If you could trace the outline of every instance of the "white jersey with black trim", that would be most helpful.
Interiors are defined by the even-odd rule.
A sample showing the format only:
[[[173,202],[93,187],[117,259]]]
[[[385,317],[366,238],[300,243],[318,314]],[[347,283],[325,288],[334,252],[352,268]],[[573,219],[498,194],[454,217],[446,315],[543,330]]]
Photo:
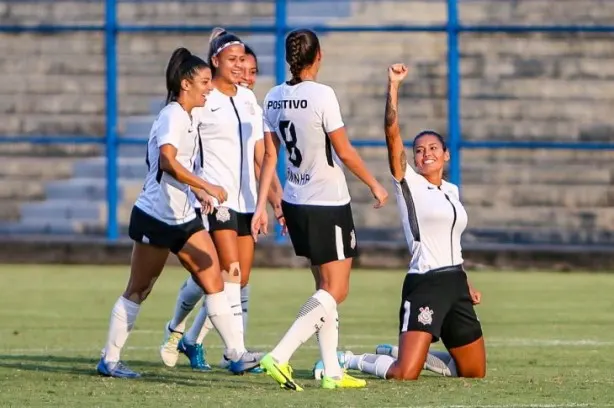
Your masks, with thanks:
[[[255,211],[257,196],[256,178],[254,164],[254,149],[257,141],[264,138],[262,111],[253,92],[245,87],[238,86],[236,95],[232,97],[226,95],[215,89],[208,95],[206,105],[201,108],[195,108],[192,112],[194,122],[198,124],[198,129],[202,142],[202,150],[203,166],[199,174],[203,179],[212,184],[221,186],[228,192],[228,199],[222,205],[240,213],[251,213]]]
[[[271,89],[265,98],[264,105],[264,130],[275,133],[280,140],[282,148],[286,149],[286,182],[284,188],[283,200],[291,204],[339,206],[350,202],[350,197],[344,173],[344,166],[333,149],[328,134],[344,126],[338,101],[334,91],[331,87],[312,81],[305,81],[295,85],[281,84]]]
[[[199,148],[198,133],[188,113],[176,102],[172,102],[161,110],[152,126],[147,146],[146,159],[148,170],[143,189],[136,201],[135,205],[150,216],[170,225],[176,225],[188,222],[195,218],[193,203],[194,199],[189,186],[178,181],[160,169],[160,147],[167,144],[174,146],[177,150],[176,160],[188,170],[193,171],[196,163],[199,159]]]
[[[436,186],[427,181],[424,177],[418,174],[408,165],[403,179],[399,181],[394,180],[397,203],[401,215],[404,233],[410,251],[411,259],[408,273],[422,274],[440,268],[463,264],[461,242],[461,236],[467,225],[468,216],[459,198],[459,190],[457,186],[444,180],[441,186]]]

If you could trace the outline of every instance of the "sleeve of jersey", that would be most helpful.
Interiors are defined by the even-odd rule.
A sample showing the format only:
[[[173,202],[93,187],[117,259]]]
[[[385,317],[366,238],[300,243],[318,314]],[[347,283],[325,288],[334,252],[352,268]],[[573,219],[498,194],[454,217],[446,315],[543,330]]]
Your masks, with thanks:
[[[254,123],[254,137],[256,141],[260,140],[264,138],[264,133],[266,128],[267,128],[264,123],[264,117],[262,108],[260,106],[256,105],[256,113]]]
[[[417,185],[421,180],[422,182],[422,176],[421,176],[414,171],[412,167],[408,164],[407,163],[406,171],[404,176],[402,180],[396,180],[391,174],[391,177],[395,186],[400,186],[400,184],[404,181],[410,188],[415,185]]]
[[[333,89],[327,86],[326,91],[327,92],[323,92],[324,101],[323,105],[322,116],[322,121],[324,129],[327,133],[332,132],[343,127],[344,123],[342,119],[339,103],[335,93]]]
[[[185,119],[181,113],[173,109],[169,109],[162,113],[158,121],[157,140],[158,147],[168,144],[172,145],[176,148],[179,148],[181,138],[186,129],[185,124]]]

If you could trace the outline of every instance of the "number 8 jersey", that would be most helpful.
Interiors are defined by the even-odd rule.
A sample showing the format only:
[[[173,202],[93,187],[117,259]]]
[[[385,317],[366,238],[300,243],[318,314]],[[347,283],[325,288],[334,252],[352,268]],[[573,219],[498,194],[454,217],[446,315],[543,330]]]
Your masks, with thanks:
[[[328,134],[344,126],[335,92],[331,87],[312,81],[307,81],[292,85],[284,83],[273,88],[268,92],[264,102],[264,131],[276,134],[286,152],[286,183],[284,189],[283,200],[291,204],[306,205],[341,206],[350,202],[350,197],[346,182],[342,163],[333,150]]]

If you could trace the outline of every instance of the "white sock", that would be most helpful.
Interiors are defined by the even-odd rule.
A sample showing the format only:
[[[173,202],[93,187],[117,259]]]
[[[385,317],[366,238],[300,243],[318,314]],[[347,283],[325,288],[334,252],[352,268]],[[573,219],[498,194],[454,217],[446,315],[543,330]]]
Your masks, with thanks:
[[[246,351],[244,343],[243,322],[242,312],[241,305],[241,290],[240,283],[224,282],[224,291],[228,299],[233,317],[237,330],[239,330],[240,334],[239,338],[237,339],[238,343],[238,347],[237,351],[242,352]]]
[[[184,336],[184,342],[189,345],[200,344],[202,343],[202,338],[200,342],[199,339],[200,335],[206,320],[210,321],[208,317],[207,303],[206,298],[192,323],[190,328],[186,332]]]
[[[429,351],[425,364],[424,369],[440,374],[444,376],[458,377],[455,362],[449,352],[445,351]]]
[[[242,354],[240,350],[240,346],[242,342],[240,338],[241,334],[236,324],[227,296],[224,292],[219,292],[214,294],[210,294],[205,297],[206,306],[212,323],[219,333],[226,347],[225,356],[233,361],[238,361]]]
[[[186,321],[187,317],[204,294],[203,290],[198,285],[190,275],[181,288],[178,295],[173,317],[169,324],[169,328],[174,331],[183,333],[185,331]]]
[[[320,329],[316,334],[324,367],[324,372],[327,377],[336,378],[338,379],[342,377],[342,371],[337,358],[337,352],[339,336],[338,325],[338,312],[336,308],[329,313]]]
[[[103,353],[105,362],[116,362],[120,360],[120,353],[133,327],[140,308],[140,305],[120,296],[113,307],[111,315],[107,342]]]
[[[247,285],[241,288],[241,295],[240,293],[241,299],[242,314],[243,322],[243,328],[244,336],[247,330],[248,309],[249,303],[250,287],[248,283]]]
[[[209,319],[208,315],[201,329],[196,341],[197,344],[202,344],[206,336],[214,327],[212,323],[210,317]]]
[[[329,293],[323,290],[318,290],[315,294],[306,301],[299,311],[296,320],[278,344],[271,353],[272,357],[279,363],[287,363],[290,359],[293,353],[318,330],[320,330],[326,317],[336,308],[336,301]]]
[[[374,375],[384,379],[386,379],[386,375],[391,366],[396,360],[392,357],[387,355],[369,354],[364,354],[360,355],[352,356],[348,364],[348,368],[351,369],[359,370],[365,373]]]

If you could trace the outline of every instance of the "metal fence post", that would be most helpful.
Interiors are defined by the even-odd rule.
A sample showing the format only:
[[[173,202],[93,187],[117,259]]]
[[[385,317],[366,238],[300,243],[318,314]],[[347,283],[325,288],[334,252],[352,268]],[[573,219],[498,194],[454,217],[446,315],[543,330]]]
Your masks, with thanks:
[[[459,31],[458,14],[458,7],[457,0],[448,0],[447,5],[448,18],[447,25],[447,37],[448,51],[447,55],[448,65],[448,131],[450,154],[451,156],[449,172],[451,182],[460,186],[461,182],[461,134],[460,111],[460,80],[459,57],[459,46],[458,35]]]
[[[117,211],[118,198],[117,171],[117,70],[116,52],[117,16],[116,0],[106,0],[105,5],[105,44],[106,66],[106,171],[107,225],[107,238],[110,240],[117,240],[119,233]]]
[[[275,19],[275,72],[276,84],[280,84],[285,81],[286,77],[285,54],[285,39],[287,23],[287,0],[276,0]],[[280,154],[278,158],[277,171],[282,187],[285,182],[285,153],[282,143],[280,150]],[[280,225],[276,222],[275,227],[275,238],[276,242],[282,242],[286,239],[281,235],[282,230]]]

